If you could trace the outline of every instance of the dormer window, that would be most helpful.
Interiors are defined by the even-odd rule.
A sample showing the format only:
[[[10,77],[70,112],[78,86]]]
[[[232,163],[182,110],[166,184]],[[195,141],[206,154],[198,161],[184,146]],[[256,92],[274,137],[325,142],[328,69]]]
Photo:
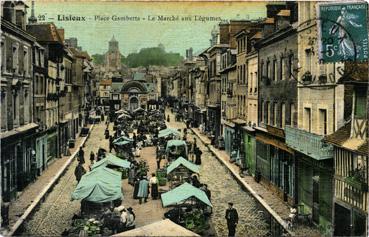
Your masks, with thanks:
[[[356,90],[355,93],[355,105],[354,114],[354,118],[359,119],[365,119],[366,115],[366,98],[367,100],[366,94],[366,90],[364,89],[360,90]]]
[[[14,8],[15,6],[13,2],[9,1],[8,1],[4,3],[3,8],[3,13],[4,19],[10,22],[14,23],[15,19],[15,12]]]

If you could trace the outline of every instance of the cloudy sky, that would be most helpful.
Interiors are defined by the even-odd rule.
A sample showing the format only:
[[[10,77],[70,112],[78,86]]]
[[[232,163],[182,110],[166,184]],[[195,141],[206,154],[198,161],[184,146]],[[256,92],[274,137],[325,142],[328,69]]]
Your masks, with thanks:
[[[185,56],[185,50],[190,47],[193,47],[195,53],[209,46],[210,33],[214,26],[217,25],[219,17],[224,20],[235,19],[255,19],[266,16],[265,2],[174,2],[123,2],[113,1],[109,2],[89,1],[85,2],[69,1],[35,1],[35,15],[42,21],[52,21],[59,27],[63,27],[65,30],[66,37],[77,37],[81,46],[91,54],[98,53],[103,53],[107,50],[108,42],[114,35],[119,44],[121,52],[124,55],[137,51],[141,48],[157,46],[160,42],[164,45],[167,51],[177,52]],[[113,21],[112,16],[125,17],[136,17],[141,19],[138,21]],[[163,22],[158,21],[158,16],[178,16],[180,20]],[[77,17],[81,20],[83,16],[86,21],[64,21],[70,15]],[[213,17],[205,21],[195,21],[195,17],[200,20],[200,17]],[[104,21],[98,20],[98,16],[109,19]],[[192,20],[182,21],[182,17],[188,17]],[[153,18],[157,19],[154,21],[148,20]]]

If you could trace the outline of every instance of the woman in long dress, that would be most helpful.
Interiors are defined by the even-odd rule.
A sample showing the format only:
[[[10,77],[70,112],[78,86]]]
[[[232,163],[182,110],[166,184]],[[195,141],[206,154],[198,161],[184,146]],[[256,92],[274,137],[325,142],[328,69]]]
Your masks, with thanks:
[[[149,183],[151,187],[151,196],[153,200],[156,200],[158,197],[158,180],[155,174],[153,173],[151,178],[150,179]]]

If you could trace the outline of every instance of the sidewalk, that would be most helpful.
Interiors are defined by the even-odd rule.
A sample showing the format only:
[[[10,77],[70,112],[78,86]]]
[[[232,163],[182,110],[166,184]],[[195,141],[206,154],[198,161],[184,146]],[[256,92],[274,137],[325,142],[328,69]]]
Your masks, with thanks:
[[[250,192],[269,213],[273,216],[275,220],[279,223],[287,230],[287,220],[290,213],[289,206],[284,202],[275,194],[267,189],[266,187],[259,183],[255,182],[253,177],[249,176],[241,177],[239,174],[239,167],[233,163],[229,162],[230,158],[228,154],[223,150],[219,150],[210,145],[210,139],[204,135],[196,128],[191,129],[194,133],[209,149],[218,159],[221,162],[231,171],[234,177],[238,179],[241,184]],[[293,228],[293,230],[288,230],[289,234],[293,236],[320,236],[319,231],[315,228],[300,225]]]
[[[53,187],[58,181],[77,153],[80,147],[85,143],[89,136],[85,137],[79,137],[79,135],[76,139],[75,147],[70,150],[71,156],[64,156],[64,155],[60,158],[56,158],[54,162],[50,165],[47,168],[35,181],[27,186],[20,194],[17,198],[10,203],[9,212],[9,225],[8,227],[10,232],[6,234],[11,235],[15,233],[20,226],[21,226],[23,222],[32,212],[44,199],[47,194],[51,191]],[[90,131],[92,130],[94,126],[89,125]]]

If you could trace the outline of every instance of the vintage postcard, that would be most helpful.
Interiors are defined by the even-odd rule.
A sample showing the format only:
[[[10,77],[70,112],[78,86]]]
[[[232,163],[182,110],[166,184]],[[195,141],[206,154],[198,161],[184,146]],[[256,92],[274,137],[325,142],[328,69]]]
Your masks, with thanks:
[[[369,183],[368,126],[369,97],[368,52],[368,3],[364,1],[202,1],[64,0],[11,1],[1,0],[0,154],[1,198],[0,236],[301,236],[368,236]]]

